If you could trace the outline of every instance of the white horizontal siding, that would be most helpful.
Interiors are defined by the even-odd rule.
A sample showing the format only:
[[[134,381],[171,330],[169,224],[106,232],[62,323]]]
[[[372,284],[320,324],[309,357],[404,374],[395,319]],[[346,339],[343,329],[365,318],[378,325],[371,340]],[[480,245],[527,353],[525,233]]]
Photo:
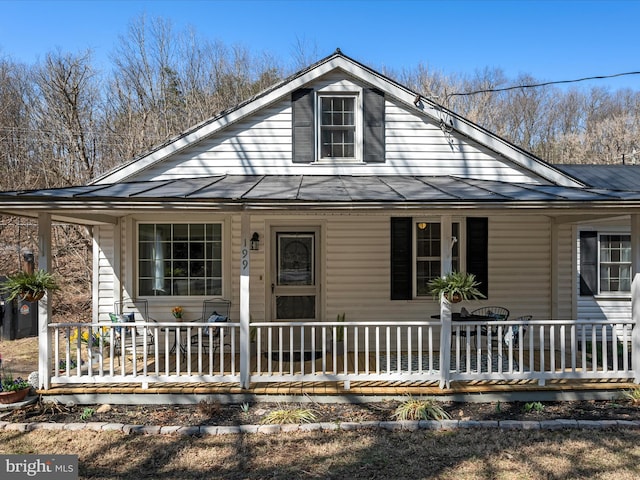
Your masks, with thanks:
[[[543,216],[501,216],[489,218],[489,299],[473,302],[474,306],[494,305],[503,306],[510,310],[510,319],[525,315],[531,315],[538,320],[549,319],[551,314],[551,268],[550,223],[548,218]]]
[[[557,289],[558,307],[558,319],[575,319],[575,315],[573,311],[575,296],[575,290],[574,286],[577,278],[574,256],[573,243],[573,233],[571,225],[560,225],[558,228],[558,263],[557,268],[559,282],[555,287]]]
[[[283,99],[278,103],[265,108],[250,117],[231,125],[211,136],[174,154],[135,176],[136,180],[155,180],[196,177],[226,174],[337,175],[448,175],[498,180],[508,182],[538,183],[539,179],[487,148],[459,134],[443,131],[436,120],[391,99],[386,100],[386,162],[377,164],[293,164],[292,159],[292,132],[291,128],[292,110],[290,99]]]
[[[319,267],[321,321],[332,321],[343,312],[349,321],[424,320],[439,312],[439,304],[429,297],[405,301],[391,301],[390,296],[390,220],[388,216],[374,213],[356,214],[330,214],[317,212],[311,215],[271,215],[251,214],[250,232],[260,234],[260,250],[250,252],[251,272],[251,306],[252,320],[258,322],[272,319],[268,308],[270,304],[270,228],[275,225],[317,225],[321,227],[320,244],[322,262]],[[487,305],[504,306],[511,311],[511,318],[531,314],[537,320],[551,319],[551,224],[549,218],[541,215],[533,216],[502,215],[489,218],[489,299],[460,304],[470,310]],[[224,248],[229,275],[225,281],[225,295],[232,303],[232,318],[239,319],[240,294],[239,289],[240,257],[240,214],[229,216],[216,215],[215,222],[225,217],[226,241]],[[112,311],[114,298],[113,256],[113,227],[101,226],[96,229],[100,245],[98,261],[98,283],[99,309],[102,316]],[[560,227],[559,288],[560,311],[565,318],[571,318],[572,260],[571,227]],[[150,299],[150,315],[158,320],[170,320],[170,308],[175,303],[185,306],[187,320],[196,320],[200,314],[201,300],[175,297]],[[133,291],[135,260],[127,247],[132,244],[135,222],[124,222],[133,231],[127,232],[123,229],[123,290]],[[597,319],[604,308],[628,316],[628,302],[586,303],[582,298],[579,313],[581,318]],[[169,223],[177,219],[164,216],[155,220]],[[430,212],[415,212],[415,217],[428,216]]]
[[[326,320],[333,322],[338,314],[345,313],[347,321],[423,320],[439,311],[438,303],[429,299],[413,301],[391,301],[390,296],[390,217],[370,215],[354,216],[345,215],[330,218],[326,225],[326,260],[324,264],[327,270],[325,290],[326,294]]]
[[[114,227],[110,225],[94,226],[93,232],[95,241],[95,247],[94,256],[96,256],[97,272],[94,272],[94,288],[98,293],[94,292],[94,296],[97,300],[97,312],[94,312],[98,321],[108,321],[108,313],[113,312],[115,285],[116,281],[114,267],[115,258],[114,241]]]

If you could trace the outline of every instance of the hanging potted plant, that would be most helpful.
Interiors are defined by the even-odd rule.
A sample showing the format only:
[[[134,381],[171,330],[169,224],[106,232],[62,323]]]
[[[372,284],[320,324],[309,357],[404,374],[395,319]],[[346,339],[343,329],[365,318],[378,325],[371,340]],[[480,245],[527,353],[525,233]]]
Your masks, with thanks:
[[[431,280],[428,285],[430,291],[434,298],[445,299],[451,303],[457,303],[464,300],[473,300],[487,297],[478,290],[480,283],[475,279],[475,275],[469,273],[459,272],[451,272],[442,277],[437,277]]]
[[[39,301],[47,291],[51,291],[59,289],[58,283],[52,274],[43,270],[37,270],[32,273],[20,272],[10,276],[2,283],[1,290],[8,294],[7,300],[10,301],[16,298],[31,302]]]

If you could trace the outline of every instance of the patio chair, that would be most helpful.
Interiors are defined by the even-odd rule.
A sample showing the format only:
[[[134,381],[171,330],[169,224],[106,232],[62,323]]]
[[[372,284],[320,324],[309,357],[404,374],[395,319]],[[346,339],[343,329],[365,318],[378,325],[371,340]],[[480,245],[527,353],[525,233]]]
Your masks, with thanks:
[[[186,357],[189,350],[189,344],[193,348],[201,348],[202,353],[209,353],[210,347],[214,354],[222,346],[231,344],[224,344],[224,337],[226,333],[226,329],[216,327],[212,327],[212,340],[208,343],[209,329],[208,325],[202,332],[202,341],[201,343],[198,333],[191,335],[187,342],[181,343],[181,350],[183,357]],[[208,324],[225,323],[229,321],[230,301],[225,299],[216,299],[214,300],[207,300],[203,301],[202,312],[201,318],[195,321],[203,322],[207,322]]]
[[[519,325],[513,325],[505,331],[503,339],[504,342],[507,347],[512,346],[512,348],[517,348],[519,344],[520,335],[519,334],[522,328],[522,336],[523,340],[528,328],[528,322],[532,319],[531,315],[516,317],[516,321],[523,323]]]
[[[473,316],[477,316],[488,317],[493,320],[502,321],[506,321],[509,316],[509,310],[503,307],[495,306],[486,306],[474,310],[469,313]],[[488,332],[486,325],[481,328],[481,334],[486,336]],[[491,333],[494,334],[497,332],[497,328],[493,328]]]
[[[114,302],[114,309],[115,313],[110,314],[111,321],[115,323],[145,323],[152,322],[157,323],[155,319],[148,316],[148,300],[132,299],[121,302]],[[134,344],[132,340],[133,331],[130,327],[122,326],[115,327],[115,354],[117,354],[119,359],[122,352],[122,329],[125,328],[125,342],[124,349],[127,354],[133,354],[134,350]],[[141,327],[137,327],[135,333],[135,351],[138,358],[144,352],[145,346],[147,352],[151,351],[155,341],[153,331],[147,330],[146,339]]]

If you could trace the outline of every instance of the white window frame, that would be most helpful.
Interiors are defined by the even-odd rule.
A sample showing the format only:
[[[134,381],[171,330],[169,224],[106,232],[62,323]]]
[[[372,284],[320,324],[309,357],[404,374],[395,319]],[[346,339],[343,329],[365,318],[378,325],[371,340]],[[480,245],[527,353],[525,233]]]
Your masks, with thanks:
[[[226,258],[225,225],[225,221],[214,221],[194,220],[179,222],[159,219],[145,221],[137,221],[134,223],[135,227],[135,242],[134,246],[135,250],[135,275],[134,280],[135,288],[140,298],[150,298],[154,299],[173,298],[201,298],[224,297],[226,274],[225,256]],[[220,278],[220,293],[208,292],[205,286],[205,294],[174,295],[173,292],[164,295],[154,295],[142,294],[140,288],[141,273],[140,270],[140,225],[158,225],[161,224],[171,225],[173,230],[174,225],[206,225],[219,225],[220,227]],[[210,279],[219,278],[214,276],[209,277],[203,276],[205,283]],[[190,258],[180,260],[190,262]],[[190,278],[188,274],[185,280],[189,281]],[[174,280],[183,278],[174,277]],[[206,265],[207,259],[203,259]]]
[[[627,231],[598,231],[597,235],[598,243],[598,260],[597,267],[598,295],[603,296],[629,296],[631,292],[631,281],[633,277],[631,258],[628,262],[604,262],[601,256],[603,245],[603,237],[612,235],[617,236],[627,236],[631,242],[631,234]],[[608,264],[629,265],[630,276],[629,281],[629,290],[603,290],[602,281],[602,271],[604,263]]]
[[[345,164],[354,163],[362,163],[363,141],[363,131],[362,120],[363,116],[362,97],[361,92],[350,89],[335,89],[322,91],[317,92],[315,101],[316,109],[316,155],[317,163],[325,163],[336,164],[341,163]],[[322,98],[336,98],[338,97],[345,98],[352,98],[354,101],[354,157],[322,157]]]
[[[413,284],[413,298],[419,299],[426,298],[432,298],[431,293],[418,293],[418,261],[439,260],[442,267],[442,259],[440,253],[436,256],[424,257],[418,257],[418,240],[417,236],[419,228],[418,225],[422,223],[430,224],[435,223],[441,224],[440,218],[435,218],[431,217],[421,218],[413,218],[412,229],[412,246],[413,276],[412,280]],[[458,256],[451,259],[453,264],[456,257],[458,262],[458,268],[461,272],[466,270],[466,223],[462,218],[454,217],[451,224],[458,224],[458,234],[452,233],[456,238],[456,243],[458,250]],[[443,275],[441,270],[440,275]]]

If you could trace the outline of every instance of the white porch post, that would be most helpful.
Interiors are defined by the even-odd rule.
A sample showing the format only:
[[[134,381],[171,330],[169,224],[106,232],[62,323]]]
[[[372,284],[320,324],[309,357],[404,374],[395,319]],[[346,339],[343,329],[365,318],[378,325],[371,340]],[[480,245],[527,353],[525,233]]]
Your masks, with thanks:
[[[451,304],[445,299],[441,297],[440,302],[441,333],[440,344],[440,369],[441,375],[440,384],[440,388],[448,388],[450,384],[450,368],[451,346]],[[450,214],[441,216],[441,256],[442,274],[443,276],[451,272],[452,268],[452,222]]]
[[[632,264],[632,275],[633,275],[631,288],[632,318],[634,325],[632,332],[632,364],[634,372],[634,379],[635,383],[640,383],[640,214],[631,214],[631,242]]]
[[[38,359],[39,387],[46,389],[50,388],[51,359],[51,341],[52,337],[51,332],[48,326],[52,311],[50,297],[49,293],[46,293],[42,299],[38,302],[38,338],[39,350]],[[39,244],[38,253],[38,268],[50,272],[51,270],[51,215],[47,213],[40,213],[38,217],[38,240]]]
[[[241,388],[249,388],[250,384],[250,282],[250,215],[244,212],[241,215],[241,254],[240,258],[241,262],[240,269],[240,374]]]

